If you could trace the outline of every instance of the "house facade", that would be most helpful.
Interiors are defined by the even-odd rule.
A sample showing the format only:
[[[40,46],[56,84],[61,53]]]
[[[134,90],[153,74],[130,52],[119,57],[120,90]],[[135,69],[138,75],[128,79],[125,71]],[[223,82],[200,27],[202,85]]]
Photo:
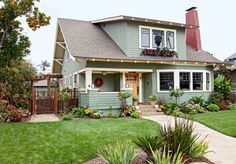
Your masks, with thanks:
[[[126,91],[139,98],[139,102],[144,104],[148,103],[148,96],[155,95],[163,101],[168,102],[172,101],[169,96],[169,88],[181,88],[185,93],[179,101],[182,102],[194,96],[203,96],[206,100],[213,90],[213,81],[214,77],[213,70],[215,66],[224,64],[209,53],[201,49],[201,42],[198,17],[196,8],[190,8],[186,13],[186,24],[149,19],[126,16],[119,16],[92,21],[86,21],[66,19],[58,19],[55,48],[53,66],[53,73],[59,73],[64,76],[60,81],[60,89],[77,87],[80,91],[80,104],[88,106],[94,109],[107,109],[110,105],[114,108],[120,108],[120,103],[116,95],[120,91]],[[129,98],[128,104],[132,104],[132,98]]]
[[[234,89],[236,89],[236,53],[233,54],[229,56],[229,57],[225,59],[225,63],[226,62],[230,64],[232,64],[232,68],[231,66],[229,76],[230,78]]]

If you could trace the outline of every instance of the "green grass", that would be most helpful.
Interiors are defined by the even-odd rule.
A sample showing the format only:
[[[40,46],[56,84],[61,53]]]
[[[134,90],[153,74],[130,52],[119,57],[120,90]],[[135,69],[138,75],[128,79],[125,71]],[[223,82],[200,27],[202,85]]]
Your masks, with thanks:
[[[91,159],[95,157],[98,149],[107,144],[116,142],[118,140],[123,141],[132,139],[140,135],[155,133],[159,126],[157,123],[151,121],[139,119],[100,119],[96,120],[89,120],[67,121],[48,123],[27,123],[5,124],[0,124],[0,163],[41,163],[39,164],[48,163],[80,163]]]
[[[217,112],[213,112],[202,114],[194,115],[194,119],[199,122],[215,130],[230,136],[235,137],[236,137],[236,110],[228,110],[230,111]]]

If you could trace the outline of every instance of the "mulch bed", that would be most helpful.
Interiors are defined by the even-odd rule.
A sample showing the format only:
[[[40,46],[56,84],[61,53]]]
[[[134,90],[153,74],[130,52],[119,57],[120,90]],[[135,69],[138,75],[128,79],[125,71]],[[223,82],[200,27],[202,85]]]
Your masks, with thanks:
[[[140,148],[138,151],[138,155],[137,159],[131,164],[148,164],[147,160],[148,158],[147,154],[142,150]],[[196,158],[190,159],[185,162],[185,164],[192,164],[190,163],[195,164],[193,163],[198,164],[215,164],[207,159],[208,158],[203,157],[199,157],[201,158]],[[85,164],[106,164],[104,160],[102,158],[98,157],[96,158],[95,158],[91,160],[84,163]]]

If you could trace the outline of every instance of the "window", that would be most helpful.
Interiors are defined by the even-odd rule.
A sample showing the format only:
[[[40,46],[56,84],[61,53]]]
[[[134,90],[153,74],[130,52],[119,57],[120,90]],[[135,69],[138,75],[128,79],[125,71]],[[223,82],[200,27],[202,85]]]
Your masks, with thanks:
[[[201,72],[193,72],[193,90],[203,90],[203,73]]]
[[[142,28],[141,31],[141,46],[144,47],[149,48],[150,46],[150,29]]]
[[[210,90],[210,74],[208,73],[206,73],[206,90]]]
[[[154,30],[152,31],[153,35],[152,40],[153,38],[152,43],[152,47],[154,48],[158,48],[156,47],[161,48],[165,47],[164,46],[164,31],[158,30]]]
[[[73,87],[76,88],[77,86],[77,74],[74,74],[73,81],[73,85],[74,83]]]
[[[180,79],[180,89],[185,90],[190,90],[190,72],[181,72],[179,73]]]
[[[73,85],[72,87],[73,83],[72,76],[70,74],[69,81],[69,88],[73,88]]]
[[[174,44],[175,46],[174,39],[174,32],[172,31],[167,31],[166,34],[166,36],[167,48],[171,49],[175,49],[175,47]]]
[[[162,91],[166,91],[174,87],[174,73],[172,72],[160,72],[160,90]]]
[[[176,30],[165,29],[161,28],[150,27],[144,26],[140,26],[140,48],[154,48],[152,49],[158,48],[162,48],[166,47],[172,50],[176,50]]]

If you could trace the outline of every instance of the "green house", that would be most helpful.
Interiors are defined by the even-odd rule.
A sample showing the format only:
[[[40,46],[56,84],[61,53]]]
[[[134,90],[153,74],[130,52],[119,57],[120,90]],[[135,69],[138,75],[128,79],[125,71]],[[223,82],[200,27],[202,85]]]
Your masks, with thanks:
[[[60,81],[60,89],[77,87],[79,91],[79,103],[88,106],[93,109],[107,109],[111,105],[115,108],[120,108],[120,103],[117,94],[120,91],[126,91],[139,98],[139,102],[143,104],[148,104],[148,96],[155,95],[162,101],[168,102],[172,101],[169,96],[169,88],[181,88],[185,93],[178,101],[182,102],[194,96],[203,96],[206,100],[213,90],[213,68],[224,63],[214,57],[208,52],[202,50],[197,11],[196,8],[190,8],[186,13],[186,24],[159,20],[126,16],[118,16],[92,21],[86,21],[58,18],[53,67],[53,73],[59,73],[64,76]],[[132,104],[132,98],[129,98],[128,104]]]

